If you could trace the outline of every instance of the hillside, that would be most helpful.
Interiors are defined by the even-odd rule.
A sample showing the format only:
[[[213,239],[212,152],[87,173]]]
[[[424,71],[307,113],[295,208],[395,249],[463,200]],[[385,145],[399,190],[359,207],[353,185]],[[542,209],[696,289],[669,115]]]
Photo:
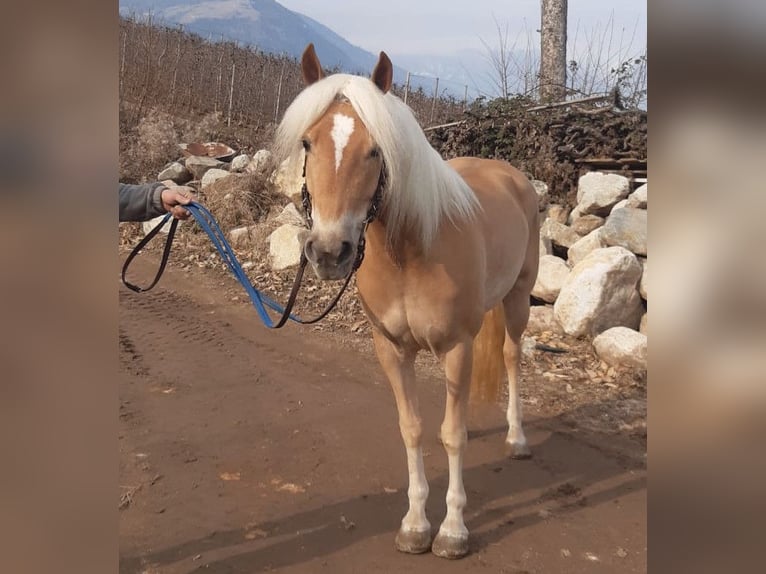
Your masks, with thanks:
[[[371,70],[377,60],[377,56],[353,45],[324,25],[304,15],[290,10],[273,0],[119,0],[120,15],[144,19],[150,17],[158,24],[183,26],[184,30],[198,34],[204,38],[218,41],[222,37],[229,41],[235,41],[268,53],[298,57],[309,42],[313,42],[319,57],[325,67],[330,69],[337,68],[350,73],[366,72]],[[395,68],[395,81],[402,82],[406,76],[406,70]]]

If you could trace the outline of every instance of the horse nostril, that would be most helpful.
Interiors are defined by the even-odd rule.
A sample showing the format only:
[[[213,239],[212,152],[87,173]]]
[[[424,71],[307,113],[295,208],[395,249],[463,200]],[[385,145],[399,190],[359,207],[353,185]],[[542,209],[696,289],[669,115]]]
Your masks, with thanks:
[[[342,243],[340,252],[338,256],[338,264],[341,264],[345,262],[351,257],[353,248],[351,243],[347,241],[343,241]]]
[[[315,260],[314,243],[313,239],[307,239],[304,245],[304,252],[306,256],[309,260]]]

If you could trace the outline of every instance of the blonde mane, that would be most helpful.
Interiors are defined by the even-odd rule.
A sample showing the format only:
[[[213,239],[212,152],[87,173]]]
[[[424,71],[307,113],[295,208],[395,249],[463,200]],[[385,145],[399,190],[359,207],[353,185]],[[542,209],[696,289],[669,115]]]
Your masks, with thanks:
[[[412,230],[418,234],[424,251],[429,250],[444,217],[456,222],[472,217],[479,207],[475,194],[461,178],[430,145],[412,112],[402,101],[390,92],[383,95],[370,79],[344,74],[335,74],[311,84],[300,93],[286,111],[275,136],[274,155],[279,162],[289,159],[296,161],[302,153],[301,141],[305,132],[320,119],[332,102],[341,97],[349,101],[378,146],[387,170],[386,187],[383,193],[383,209],[386,219],[389,243],[393,244],[402,230]]]

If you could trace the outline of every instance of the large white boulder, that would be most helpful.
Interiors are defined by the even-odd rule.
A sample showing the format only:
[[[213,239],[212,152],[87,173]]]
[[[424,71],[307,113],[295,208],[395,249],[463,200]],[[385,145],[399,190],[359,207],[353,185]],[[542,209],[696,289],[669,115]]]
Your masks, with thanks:
[[[548,303],[553,303],[558,296],[564,282],[571,271],[564,260],[558,257],[551,255],[541,255],[539,262],[539,266],[537,278],[532,291],[533,296]]]
[[[557,334],[563,334],[563,330],[554,316],[553,307],[549,305],[534,305],[530,307],[530,314],[527,327],[527,331],[531,333],[536,333],[549,332]]]
[[[274,172],[272,176],[272,180],[276,190],[288,197],[292,202],[299,203],[301,199],[301,193],[304,180],[303,175],[304,154],[302,153],[298,157],[285,159]]]
[[[577,233],[581,237],[586,235],[604,225],[606,219],[596,215],[590,214],[588,215],[584,215],[574,220],[571,225],[571,229]]]
[[[601,237],[601,228],[597,228],[585,236],[580,239],[568,249],[567,253],[569,266],[573,267],[583,260],[588,254],[595,250],[606,246]]]
[[[181,185],[190,181],[193,177],[190,171],[186,167],[186,166],[179,162],[171,162],[158,174],[157,179],[158,181],[169,180]]]
[[[289,224],[300,227],[306,227],[306,222],[303,216],[294,203],[288,203],[274,219],[275,223],[285,224]]]
[[[609,246],[621,246],[638,255],[647,255],[647,211],[643,209],[625,207],[612,211],[601,230],[601,239]]]
[[[634,254],[621,246],[595,249],[573,268],[564,283],[554,305],[554,314],[566,333],[573,336],[594,335],[615,326],[638,328],[643,309],[641,299],[637,287],[642,272],[640,263]]]
[[[205,156],[188,156],[185,161],[185,167],[189,170],[196,180],[201,180],[207,171],[211,169],[223,169],[225,166],[224,162]]]
[[[647,195],[648,189],[648,184],[644,184],[639,187],[632,193],[628,196],[627,201],[627,206],[630,207],[646,209],[648,204],[648,199]]]
[[[269,247],[270,263],[273,270],[282,270],[299,264],[301,253],[303,246],[303,235],[307,229],[289,224],[284,224],[276,229],[269,237]]]
[[[643,299],[648,300],[647,292],[648,290],[648,275],[648,260],[644,260],[642,263],[642,273],[641,278],[639,284],[639,293]]]
[[[241,154],[232,159],[230,166],[230,172],[240,173],[245,171],[251,162],[251,158],[246,154]]]
[[[250,247],[253,243],[256,237],[257,226],[252,225],[250,226],[243,226],[231,229],[228,234],[230,243],[235,249],[245,249]]]
[[[231,175],[228,171],[221,169],[214,168],[206,171],[204,175],[201,180],[200,185],[201,189],[204,189],[209,186],[216,181],[223,178],[227,177]]]
[[[562,224],[567,224],[569,215],[569,210],[565,207],[559,204],[550,204],[546,211],[547,217]]]
[[[611,207],[619,201],[627,197],[630,189],[630,183],[627,177],[616,174],[606,174],[598,172],[590,172],[580,177],[578,181],[577,202],[577,210],[579,214],[585,215],[589,214],[604,215],[608,214]]]
[[[593,339],[593,345],[597,354],[603,361],[612,366],[632,367],[646,370],[647,366],[647,335],[626,327],[618,326],[604,331]]]
[[[540,231],[541,237],[550,239],[553,244],[568,248],[580,239],[580,236],[568,226],[551,219],[547,218],[541,226]]]
[[[261,149],[255,153],[245,171],[248,173],[256,173],[265,174],[270,171],[272,168],[273,157],[271,152],[265,149]]]

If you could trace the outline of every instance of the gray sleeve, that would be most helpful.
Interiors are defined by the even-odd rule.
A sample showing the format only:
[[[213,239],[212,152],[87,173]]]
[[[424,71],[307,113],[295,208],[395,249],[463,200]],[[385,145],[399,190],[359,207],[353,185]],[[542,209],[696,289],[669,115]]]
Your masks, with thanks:
[[[166,210],[162,207],[161,193],[165,186],[159,182],[137,185],[119,183],[119,221],[145,221],[166,213]]]

